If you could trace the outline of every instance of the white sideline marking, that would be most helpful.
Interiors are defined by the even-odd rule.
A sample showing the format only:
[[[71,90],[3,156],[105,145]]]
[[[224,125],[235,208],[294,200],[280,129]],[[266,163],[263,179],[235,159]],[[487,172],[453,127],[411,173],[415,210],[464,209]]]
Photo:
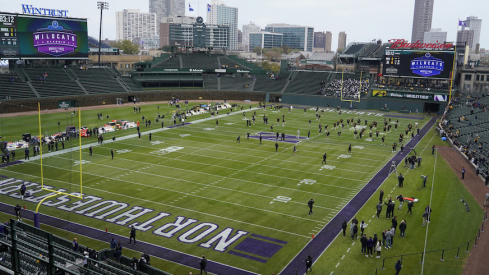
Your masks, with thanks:
[[[340,263],[338,262],[335,267],[336,269],[338,267]]]
[[[344,259],[345,255],[343,255],[341,259],[342,261]]]

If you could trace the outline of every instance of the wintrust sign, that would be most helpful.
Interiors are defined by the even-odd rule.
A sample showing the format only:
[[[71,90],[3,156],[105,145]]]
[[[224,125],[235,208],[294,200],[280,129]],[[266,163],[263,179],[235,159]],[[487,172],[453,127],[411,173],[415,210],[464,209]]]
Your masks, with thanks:
[[[38,8],[31,5],[23,4],[22,5],[22,10],[23,14],[40,15],[58,17],[67,17],[68,10],[63,10],[47,8]]]

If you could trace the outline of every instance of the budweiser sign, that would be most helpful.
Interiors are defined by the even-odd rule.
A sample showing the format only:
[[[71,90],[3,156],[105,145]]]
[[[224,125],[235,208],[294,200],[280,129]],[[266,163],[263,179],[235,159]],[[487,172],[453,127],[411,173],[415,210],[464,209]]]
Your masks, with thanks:
[[[392,43],[392,44],[390,48],[393,49],[438,49],[443,50],[448,49],[453,47],[453,43],[420,43],[419,39],[417,42],[413,43],[408,43],[406,40],[402,39],[393,39],[388,41]]]

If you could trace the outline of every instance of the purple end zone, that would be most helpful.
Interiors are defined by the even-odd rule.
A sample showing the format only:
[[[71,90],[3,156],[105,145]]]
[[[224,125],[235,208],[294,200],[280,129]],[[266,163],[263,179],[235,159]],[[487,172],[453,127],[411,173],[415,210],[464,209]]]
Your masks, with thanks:
[[[414,119],[421,120],[425,118],[423,117],[414,117],[410,116],[394,115],[383,115],[386,117],[402,118],[409,119]]]
[[[288,242],[272,238],[268,237],[255,234],[251,234],[250,236],[252,237],[259,238],[270,241],[283,244],[287,244]]]
[[[185,123],[183,124],[179,123],[181,124],[177,124],[170,126],[164,128],[172,128],[181,127],[185,125],[189,125],[193,123]]]
[[[386,163],[383,167],[365,186],[327,225],[317,234],[315,238],[306,245],[303,249],[283,270],[280,274],[295,274],[295,270],[302,270],[304,267],[304,261],[309,254],[315,262],[321,254],[334,240],[341,230],[343,221],[350,221],[376,191],[389,175],[389,171],[392,160],[399,164],[407,154],[402,155],[399,151],[393,158]],[[431,118],[425,126],[420,130],[420,136],[417,136],[406,144],[406,148],[414,148],[418,143],[426,134],[436,122],[436,118]]]
[[[233,250],[236,250],[259,256],[266,258],[270,258],[278,252],[283,246],[251,238],[246,238],[246,239],[237,245]]]
[[[0,168],[4,168],[10,166],[22,163],[22,161],[11,161],[13,162],[4,163],[0,164]]]
[[[233,251],[229,251],[228,254],[230,254],[238,256],[249,259],[264,263],[268,262],[267,261],[267,260],[255,257],[241,253]]]
[[[90,227],[60,219],[47,215],[39,214],[41,223],[77,234],[104,242],[108,245],[111,239],[113,238],[126,244],[126,248],[143,253],[145,252],[156,257],[200,270],[199,269],[199,265],[200,257],[187,254],[152,244],[140,241],[137,242],[137,246],[127,245],[130,240],[126,237],[111,233],[105,233],[105,231],[100,230]],[[225,265],[217,262],[213,262],[210,258],[207,267],[207,271],[216,274],[250,275],[255,275],[255,273]],[[0,202],[0,211],[11,215],[15,215],[13,206]],[[23,218],[33,221],[34,219],[34,211],[28,210],[23,210],[22,213]]]

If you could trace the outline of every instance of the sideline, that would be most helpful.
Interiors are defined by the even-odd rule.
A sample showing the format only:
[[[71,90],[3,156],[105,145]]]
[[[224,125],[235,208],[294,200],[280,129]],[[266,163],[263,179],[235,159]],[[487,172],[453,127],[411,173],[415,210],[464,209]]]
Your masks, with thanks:
[[[339,234],[341,230],[341,225],[343,221],[350,221],[354,216],[366,203],[387,178],[390,174],[389,171],[392,161],[395,161],[398,165],[405,156],[398,151],[372,178],[354,198],[347,204],[343,208],[318,234],[315,238],[310,241],[296,256],[279,274],[295,274],[295,270],[303,270],[304,266],[304,260],[310,254],[314,260],[314,262],[318,260],[322,254],[329,246]],[[407,148],[414,148],[429,131],[436,121],[436,118],[431,118],[420,131],[420,135],[415,139],[410,140],[406,145]]]

